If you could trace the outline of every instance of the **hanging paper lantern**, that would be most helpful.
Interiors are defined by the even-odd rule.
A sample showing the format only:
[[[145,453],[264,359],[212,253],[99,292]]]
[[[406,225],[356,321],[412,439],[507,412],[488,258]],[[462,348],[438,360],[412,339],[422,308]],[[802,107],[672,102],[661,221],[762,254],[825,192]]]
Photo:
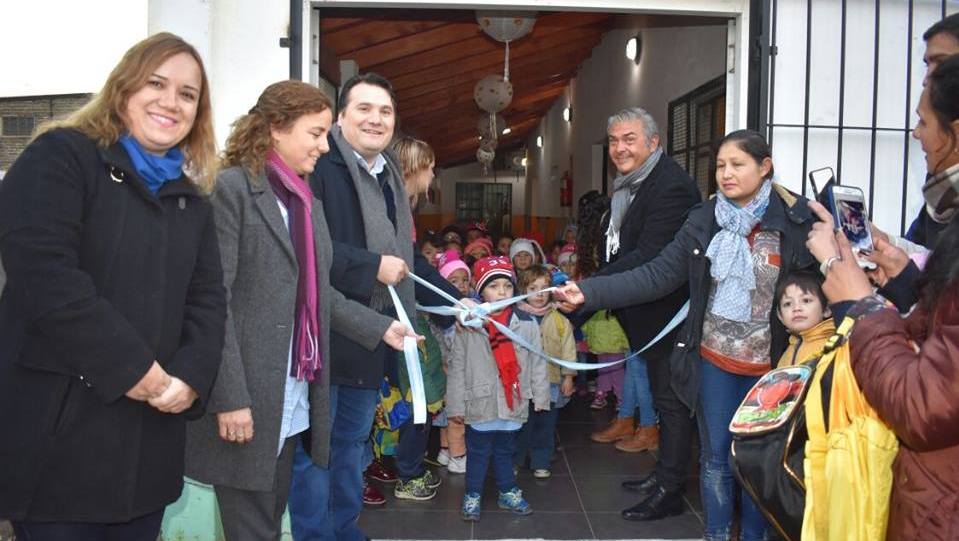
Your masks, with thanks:
[[[495,151],[484,148],[482,146],[476,151],[476,156],[478,161],[485,166],[491,165],[495,157]]]
[[[492,38],[501,42],[513,41],[526,35],[532,31],[536,18],[536,13],[524,12],[484,11],[477,11],[477,22],[483,31]]]
[[[482,139],[498,139],[502,132],[507,126],[505,118],[501,115],[483,114],[477,119],[477,129],[479,134]]]
[[[480,142],[480,148],[487,150],[491,152],[494,152],[498,145],[498,141],[495,139],[485,139]]]
[[[502,76],[498,75],[489,75],[480,80],[474,88],[474,99],[479,108],[490,113],[496,113],[505,109],[511,102],[513,95],[513,88],[511,83]]]

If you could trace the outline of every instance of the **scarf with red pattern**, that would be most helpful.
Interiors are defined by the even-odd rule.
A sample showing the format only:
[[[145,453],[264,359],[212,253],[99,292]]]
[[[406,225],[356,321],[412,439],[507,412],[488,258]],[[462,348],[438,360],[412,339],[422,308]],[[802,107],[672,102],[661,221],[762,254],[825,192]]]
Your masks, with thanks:
[[[512,410],[514,395],[519,397],[519,387],[518,376],[520,372],[520,367],[518,363],[514,346],[511,340],[504,335],[491,323],[487,323],[485,327],[488,333],[491,349],[496,363],[506,399],[507,406]],[[488,317],[503,325],[508,327],[513,308],[507,307],[497,314],[490,314]]]

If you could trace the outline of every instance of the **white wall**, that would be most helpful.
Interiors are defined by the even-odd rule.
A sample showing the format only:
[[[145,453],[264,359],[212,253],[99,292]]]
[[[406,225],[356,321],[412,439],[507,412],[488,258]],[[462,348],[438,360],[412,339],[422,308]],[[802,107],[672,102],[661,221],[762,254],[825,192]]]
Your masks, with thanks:
[[[496,171],[494,181],[494,173],[491,169],[485,176],[481,164],[476,162],[442,170],[434,182],[441,192],[440,205],[436,205],[423,201],[418,209],[421,214],[455,214],[455,197],[456,183],[512,183],[511,200],[511,215],[516,216],[525,214],[525,178],[521,172],[517,178],[517,173],[510,171]]]
[[[726,49],[727,29],[725,25],[712,26],[645,29],[641,31],[643,43],[640,65],[625,57],[625,43],[638,31],[625,29],[608,32],[581,68],[565,94],[555,102],[547,115],[528,140],[529,160],[528,177],[533,187],[532,216],[568,216],[569,210],[559,206],[559,179],[567,169],[572,155],[574,188],[573,203],[584,193],[592,189],[601,189],[602,179],[594,173],[602,169],[594,164],[593,146],[605,140],[607,117],[624,107],[639,106],[650,112],[659,124],[664,146],[668,121],[668,102],[723,74],[726,66]],[[572,123],[562,119],[562,111],[568,104],[572,104]],[[539,150],[534,143],[538,135],[544,136],[544,146]]]
[[[35,1],[29,0],[4,0],[0,6],[0,19],[3,23],[0,40],[0,97],[9,97],[97,92],[109,73],[130,45],[147,36],[148,18],[148,0],[92,0],[88,1],[62,0]]]

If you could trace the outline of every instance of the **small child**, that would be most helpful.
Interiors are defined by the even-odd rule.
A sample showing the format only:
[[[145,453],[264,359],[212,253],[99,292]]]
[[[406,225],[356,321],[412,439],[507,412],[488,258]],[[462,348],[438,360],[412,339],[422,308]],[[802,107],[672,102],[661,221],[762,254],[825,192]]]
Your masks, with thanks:
[[[468,457],[461,517],[468,521],[479,521],[481,496],[484,480],[491,460],[499,495],[498,506],[519,515],[528,515],[533,511],[516,484],[512,458],[516,434],[528,417],[528,404],[531,399],[537,412],[549,409],[549,385],[545,363],[523,347],[516,346],[491,323],[487,322],[481,331],[463,329],[456,332],[451,353],[447,389],[447,413],[451,420],[461,419],[467,426],[466,440]],[[476,261],[473,271],[480,296],[487,303],[513,297],[515,274],[508,258],[497,255]],[[541,347],[539,327],[530,315],[509,306],[488,317],[507,327],[537,348]]]
[[[531,467],[535,478],[544,479],[551,476],[550,465],[555,448],[554,435],[560,409],[565,406],[574,390],[574,378],[577,371],[549,363],[548,368],[550,387],[550,409],[546,411],[531,411],[529,419],[518,434],[514,463],[523,467],[528,453]],[[539,293],[516,305],[522,310],[533,315],[539,323],[544,352],[553,357],[569,361],[576,361],[576,351],[572,324],[555,306],[549,293]],[[551,285],[554,275],[545,266],[535,265],[520,276],[519,287],[521,293],[531,293],[543,290]]]
[[[777,315],[790,334],[789,345],[779,360],[777,367],[796,365],[812,357],[822,349],[827,339],[835,333],[835,324],[831,318],[827,300],[822,290],[823,279],[820,275],[809,272],[795,272],[784,278],[778,286],[775,297],[778,303]]]
[[[437,458],[438,463],[446,467],[450,473],[466,473],[467,452],[465,438],[465,426],[461,420],[450,420],[443,411],[433,425],[440,427],[440,448]],[[471,297],[470,285],[471,281],[471,275],[469,267],[461,260],[455,251],[448,251],[438,257],[439,272],[443,277],[459,290],[461,297],[466,298]],[[433,333],[440,342],[445,370],[449,373],[449,362],[453,338],[455,334],[455,326],[445,329],[439,329],[431,323]]]

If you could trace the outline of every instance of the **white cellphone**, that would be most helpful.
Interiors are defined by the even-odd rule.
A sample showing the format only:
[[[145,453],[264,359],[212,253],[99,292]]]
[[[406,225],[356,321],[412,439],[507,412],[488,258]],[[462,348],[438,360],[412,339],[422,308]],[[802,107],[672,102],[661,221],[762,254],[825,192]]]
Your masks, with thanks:
[[[828,190],[834,218],[838,228],[840,226],[851,244],[855,253],[868,253],[872,251],[874,246],[867,214],[864,194],[861,189],[848,186],[834,185]],[[859,260],[860,267],[874,269],[876,265],[869,261]]]

